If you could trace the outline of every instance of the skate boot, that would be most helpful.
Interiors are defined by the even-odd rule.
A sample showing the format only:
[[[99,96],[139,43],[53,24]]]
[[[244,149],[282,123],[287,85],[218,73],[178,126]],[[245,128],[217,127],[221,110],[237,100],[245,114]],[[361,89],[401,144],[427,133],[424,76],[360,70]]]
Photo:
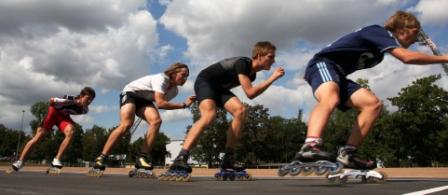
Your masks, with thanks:
[[[153,168],[152,164],[147,163],[145,159],[146,157],[146,155],[141,155],[136,161],[135,166],[136,167],[129,172],[129,177],[144,178],[156,178],[156,176],[154,172],[153,171],[152,172]]]
[[[188,156],[184,155],[179,155],[174,161],[172,165],[170,167],[166,172],[161,174],[158,178],[161,181],[169,181],[186,182],[191,181],[191,176],[192,168],[188,165],[187,160],[188,162]]]
[[[248,181],[252,179],[251,175],[245,171],[246,167],[242,164],[237,164],[235,165],[234,159],[234,155],[230,153],[226,153],[223,158],[221,165],[221,168],[219,172],[215,173],[215,179],[219,181],[224,181],[228,180],[232,181],[237,180],[243,181],[244,180]]]
[[[10,168],[5,171],[7,173],[5,174],[10,174],[14,172],[18,172],[24,165],[23,161],[19,160],[15,161],[11,166],[11,168]]]
[[[50,164],[50,168],[45,172],[48,174],[54,176],[60,175],[61,171],[61,170],[63,166],[60,160],[59,160],[55,158],[54,158],[52,162]]]
[[[357,179],[361,179],[362,183],[368,182],[379,183],[385,181],[386,177],[385,173],[373,170],[376,168],[376,162],[374,161],[363,160],[358,157],[356,153],[356,149],[347,147],[342,147],[339,149],[337,161],[344,165],[345,170],[341,173],[335,174],[331,174],[327,175],[327,179],[332,183],[346,183],[349,178]]]
[[[102,155],[100,155],[100,156],[96,158],[94,165],[91,170],[90,169],[87,175],[89,176],[96,177],[101,177],[103,174],[106,167],[105,166],[105,157]]]
[[[322,175],[328,172],[334,174],[339,173],[342,169],[343,165],[335,161],[335,157],[327,152],[320,150],[320,144],[312,142],[310,143],[305,143],[297,154],[292,162],[279,168],[278,173],[279,176],[284,176],[288,174],[292,176],[296,176],[301,173],[305,176],[309,175],[314,172],[317,175]]]

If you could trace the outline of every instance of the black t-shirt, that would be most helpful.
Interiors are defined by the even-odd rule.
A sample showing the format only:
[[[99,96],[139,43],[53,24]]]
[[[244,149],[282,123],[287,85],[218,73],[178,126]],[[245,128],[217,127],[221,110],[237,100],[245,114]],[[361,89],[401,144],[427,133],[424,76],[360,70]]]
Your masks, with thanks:
[[[232,58],[224,59],[214,64],[209,66],[201,71],[198,76],[198,78],[202,78],[206,79],[216,85],[218,85],[224,88],[229,89],[233,88],[240,85],[239,79],[238,78],[238,74],[242,74],[247,75],[250,81],[254,81],[256,77],[256,74],[251,74],[252,66],[252,60],[247,57],[234,57]]]

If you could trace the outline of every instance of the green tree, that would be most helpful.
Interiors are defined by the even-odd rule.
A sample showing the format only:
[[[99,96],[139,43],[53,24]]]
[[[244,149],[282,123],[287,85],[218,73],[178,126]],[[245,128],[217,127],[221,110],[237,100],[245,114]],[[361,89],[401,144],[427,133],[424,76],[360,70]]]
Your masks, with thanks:
[[[94,125],[91,129],[87,129],[82,139],[82,158],[85,160],[90,161],[94,161],[95,158],[100,155],[107,138],[106,134],[106,130],[105,128]]]
[[[398,111],[393,114],[396,119],[394,129],[398,131],[401,136],[401,145],[399,151],[404,153],[401,156],[405,155],[408,160],[419,166],[430,166],[447,157],[442,157],[441,154],[446,154],[444,144],[440,144],[439,141],[444,141],[447,128],[446,124],[448,109],[448,92],[436,85],[435,82],[442,77],[439,75],[433,75],[413,81],[411,85],[402,89],[396,97],[389,98],[392,104],[398,108]]]
[[[29,138],[23,131],[13,130],[6,127],[2,124],[0,124],[0,156],[5,156],[12,157],[16,152],[18,139],[20,133],[21,140],[21,144],[19,148],[24,145],[24,141],[28,140]]]

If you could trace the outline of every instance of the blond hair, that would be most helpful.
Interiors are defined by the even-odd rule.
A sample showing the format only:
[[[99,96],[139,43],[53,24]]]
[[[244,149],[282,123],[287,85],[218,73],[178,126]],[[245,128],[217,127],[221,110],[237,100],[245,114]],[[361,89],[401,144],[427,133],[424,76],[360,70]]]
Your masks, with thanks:
[[[182,68],[186,68],[188,73],[189,71],[189,69],[187,65],[179,62],[177,62],[173,64],[168,67],[164,72],[164,74],[171,78],[174,74],[179,73]]]
[[[399,29],[412,28],[410,29],[414,28],[420,30],[421,26],[420,23],[416,17],[412,14],[407,12],[402,11],[398,11],[393,15],[385,22],[384,27],[388,30],[392,32],[394,32]]]
[[[252,59],[255,59],[258,55],[263,56],[268,54],[269,52],[277,50],[276,49],[276,48],[271,42],[267,41],[260,41],[262,42],[257,42],[254,46],[252,52]]]

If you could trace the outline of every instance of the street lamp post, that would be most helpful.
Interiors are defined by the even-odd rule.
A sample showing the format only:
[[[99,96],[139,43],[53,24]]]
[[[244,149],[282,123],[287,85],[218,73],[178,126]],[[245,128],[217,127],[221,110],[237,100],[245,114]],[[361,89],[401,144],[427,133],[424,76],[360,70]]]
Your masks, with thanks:
[[[17,161],[18,158],[19,150],[21,139],[21,134],[23,131],[23,126],[24,116],[25,110],[22,110],[21,126],[21,130],[20,128],[19,133],[18,139],[16,151],[16,155],[15,157]]]

